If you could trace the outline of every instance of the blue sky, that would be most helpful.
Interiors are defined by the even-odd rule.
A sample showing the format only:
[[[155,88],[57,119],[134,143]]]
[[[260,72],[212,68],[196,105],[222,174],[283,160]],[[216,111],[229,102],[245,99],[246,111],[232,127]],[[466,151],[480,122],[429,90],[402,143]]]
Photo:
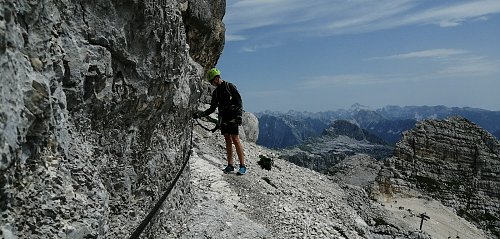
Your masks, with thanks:
[[[226,32],[225,47],[217,66],[222,72],[222,78],[235,84],[242,95],[245,111],[256,112],[268,110],[285,112],[291,110],[315,112],[348,108],[356,102],[374,109],[388,105],[439,105],[481,108],[491,110],[500,110],[500,0],[300,0],[227,0],[225,20]]]

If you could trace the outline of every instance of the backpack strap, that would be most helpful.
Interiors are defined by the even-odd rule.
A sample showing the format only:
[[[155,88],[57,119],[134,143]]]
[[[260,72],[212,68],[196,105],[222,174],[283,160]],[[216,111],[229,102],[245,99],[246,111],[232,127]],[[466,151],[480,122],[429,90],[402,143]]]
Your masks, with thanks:
[[[232,100],[232,94],[230,89],[229,88],[229,84],[231,83],[227,82],[224,82],[226,83],[225,86],[226,90],[229,94],[230,96],[230,100]]]

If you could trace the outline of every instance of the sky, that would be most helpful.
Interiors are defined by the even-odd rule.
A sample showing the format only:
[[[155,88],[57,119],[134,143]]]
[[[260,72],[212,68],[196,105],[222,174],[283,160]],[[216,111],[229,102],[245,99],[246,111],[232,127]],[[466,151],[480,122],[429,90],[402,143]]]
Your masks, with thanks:
[[[261,112],[266,110],[286,112],[290,110],[316,112],[350,108],[355,102],[375,109],[390,105],[408,106],[441,105],[452,107],[472,107],[500,111],[500,0],[251,0],[226,0],[226,13],[223,20],[226,28],[225,45],[217,65],[223,79],[235,84],[243,98],[244,110],[251,112]]]

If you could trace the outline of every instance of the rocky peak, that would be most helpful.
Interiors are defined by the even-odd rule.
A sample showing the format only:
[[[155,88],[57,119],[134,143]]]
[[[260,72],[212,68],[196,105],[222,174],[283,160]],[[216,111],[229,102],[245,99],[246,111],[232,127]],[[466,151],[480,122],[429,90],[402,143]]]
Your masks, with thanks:
[[[365,111],[369,111],[371,110],[369,106],[366,106],[359,103],[354,103],[354,104],[350,106],[349,111],[354,112]]]
[[[357,125],[346,120],[336,120],[330,127],[324,130],[323,135],[335,137],[342,135],[352,138],[359,141],[365,140],[372,143],[381,144],[386,144],[383,140],[364,129],[361,128]]]
[[[500,232],[498,222],[500,218],[500,165],[500,144],[496,138],[486,131],[463,117],[451,117],[444,120],[426,120],[418,123],[415,129],[405,132],[402,141],[397,144],[394,157],[387,161],[385,169],[381,170],[377,180],[378,184],[375,191],[375,197],[381,197],[389,198],[394,194],[412,194],[412,191],[418,191],[440,200],[446,205],[454,208],[459,215],[481,226],[490,230],[498,236]]]

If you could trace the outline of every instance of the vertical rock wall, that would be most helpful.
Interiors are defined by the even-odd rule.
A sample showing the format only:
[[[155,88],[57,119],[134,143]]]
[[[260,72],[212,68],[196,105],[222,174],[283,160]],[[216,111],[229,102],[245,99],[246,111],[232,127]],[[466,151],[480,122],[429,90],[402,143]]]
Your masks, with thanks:
[[[3,238],[126,238],[138,225],[167,188],[189,153],[191,137],[190,118],[192,109],[196,108],[202,89],[200,78],[205,69],[214,66],[223,48],[224,27],[221,21],[224,14],[225,1],[177,0],[86,0],[0,0],[0,206],[1,215],[0,228]],[[182,212],[189,206],[187,180],[188,175],[184,175],[143,235],[154,238],[160,235],[175,235],[175,225],[182,223]]]
[[[377,179],[379,192],[384,194],[407,193],[414,189],[424,192],[428,195],[440,200],[446,205],[457,209],[457,214],[479,225],[484,229],[488,229],[500,237],[500,143],[492,135],[466,119],[461,117],[453,117],[445,120],[426,120],[417,124],[416,128],[405,133],[402,141],[398,143],[395,152],[395,157],[387,161],[386,168],[381,171]]]

